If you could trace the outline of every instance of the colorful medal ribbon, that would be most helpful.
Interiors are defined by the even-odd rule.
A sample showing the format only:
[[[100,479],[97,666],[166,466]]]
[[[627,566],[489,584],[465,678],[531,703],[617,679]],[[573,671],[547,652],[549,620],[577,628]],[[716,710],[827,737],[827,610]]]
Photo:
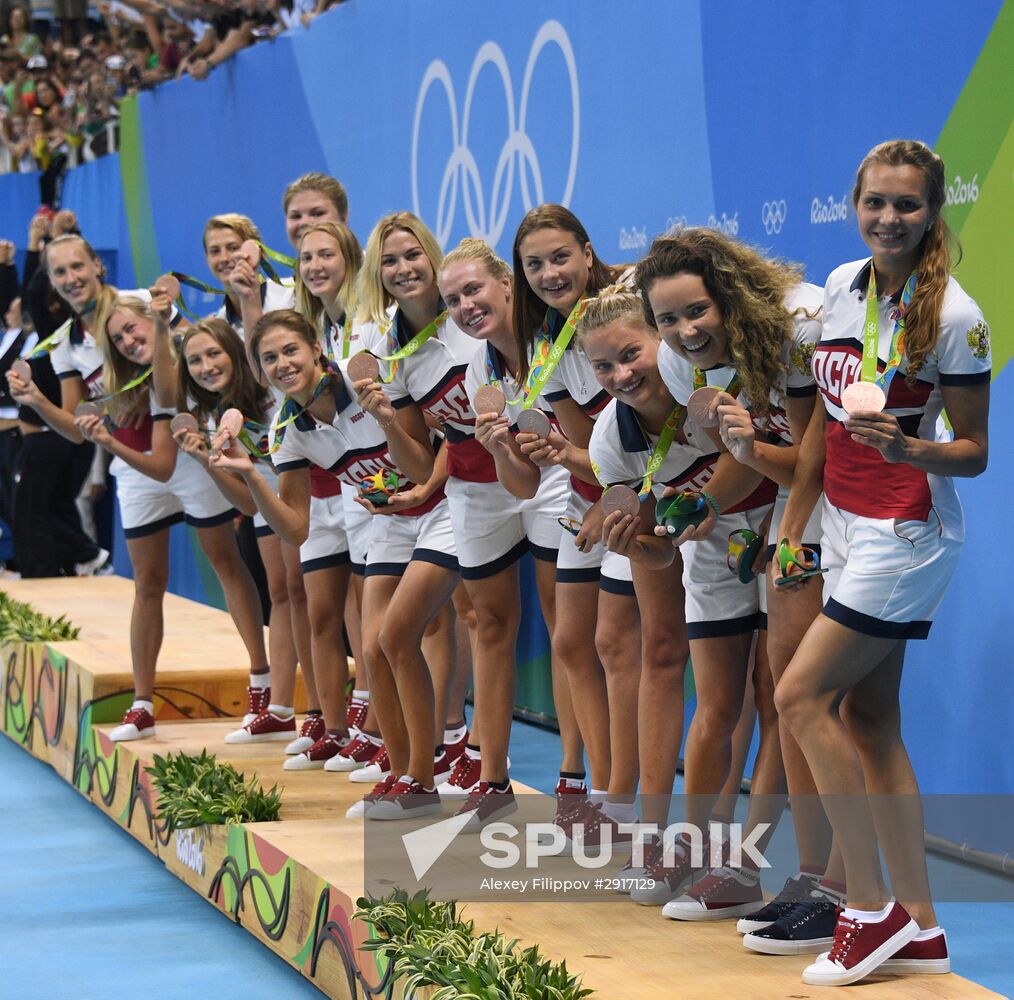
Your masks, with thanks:
[[[151,376],[153,368],[150,366],[143,370],[139,375],[115,392],[92,398],[86,401],[92,403],[104,403],[117,396],[127,392],[141,384]]]
[[[651,491],[654,476],[661,467],[671,447],[677,430],[683,421],[685,414],[684,408],[677,403],[667,419],[649,459],[641,487],[638,492],[639,499],[643,502]]]
[[[507,404],[514,405],[525,400],[523,408],[528,409],[532,405],[527,402],[527,397],[531,394],[534,380],[543,369],[551,352],[552,346],[552,341],[544,329],[537,335],[533,348],[533,354],[525,384],[516,398],[507,400]],[[503,390],[503,386],[500,379],[496,375],[488,347],[486,358],[488,384]]]
[[[917,284],[917,272],[912,272],[903,288],[898,316],[892,335],[889,357],[883,373],[878,376],[879,313],[874,264],[871,260],[867,293],[866,316],[863,335],[863,352],[860,381],[878,384],[886,397],[890,383],[897,371],[904,354],[905,328],[905,316]]]
[[[432,337],[445,322],[447,317],[447,311],[443,310],[435,319],[416,335],[403,347],[391,355],[378,356],[378,360],[389,362],[387,378],[383,381],[390,382],[397,368],[398,362],[414,354],[426,341]]]
[[[269,428],[269,437],[274,434],[274,443],[268,447],[267,452],[258,452],[259,457],[267,457],[277,451],[281,444],[284,437],[284,429],[300,417],[320,396],[327,384],[330,376],[336,372],[329,366],[326,370],[321,373],[316,383],[310,399],[304,406],[287,396],[276,417],[276,422],[272,422]]]
[[[706,372],[696,367],[693,370],[693,380],[694,390],[708,386]],[[729,384],[722,390],[737,398],[741,390],[742,386],[737,372],[733,377]]]
[[[350,352],[352,328],[352,322],[350,318],[346,318],[342,326],[341,350],[340,357],[342,360],[346,360],[350,357]],[[331,335],[331,332],[335,327],[328,318],[325,336],[325,349],[329,360],[336,361],[334,346]]]
[[[260,240],[256,242],[262,253],[261,266],[267,276],[277,284],[283,283],[271,263],[272,261],[295,272],[297,263],[295,259],[270,248]]]
[[[226,296],[226,292],[222,289],[211,286],[198,279],[181,272],[171,271],[170,273],[181,285],[185,285],[196,290],[214,295]],[[200,320],[198,316],[187,308],[181,293],[175,300],[176,307],[190,320]]]
[[[528,378],[526,382],[527,387],[526,396],[522,409],[530,409],[535,405],[547,381],[557,366],[574,335],[589,301],[588,297],[582,296],[572,309],[562,329],[548,350],[544,350],[537,341],[534,350]],[[548,312],[547,319],[543,325],[541,337],[548,341]]]
[[[52,334],[40,343],[37,343],[35,347],[28,356],[29,360],[34,360],[45,356],[49,354],[65,340],[69,335],[74,319],[72,318],[66,321]]]

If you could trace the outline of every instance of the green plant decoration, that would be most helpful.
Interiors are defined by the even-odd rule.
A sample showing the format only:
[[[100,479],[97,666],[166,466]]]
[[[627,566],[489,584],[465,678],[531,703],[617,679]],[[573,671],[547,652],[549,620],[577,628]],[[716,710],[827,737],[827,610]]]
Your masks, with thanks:
[[[78,637],[80,629],[70,624],[62,615],[55,620],[38,612],[29,605],[15,600],[0,590],[0,643],[21,641],[26,642],[41,642],[74,640]]]

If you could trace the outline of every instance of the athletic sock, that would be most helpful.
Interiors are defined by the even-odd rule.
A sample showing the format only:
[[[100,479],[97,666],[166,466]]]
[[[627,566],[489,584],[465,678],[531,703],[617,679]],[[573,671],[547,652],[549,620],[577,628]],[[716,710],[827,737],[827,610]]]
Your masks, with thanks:
[[[322,716],[322,709],[307,709],[305,714],[308,716]]]
[[[444,744],[452,744],[459,743],[462,738],[467,734],[467,727],[464,723],[459,726],[446,728],[443,734],[443,740]]]
[[[370,694],[369,690],[364,690],[354,689],[352,692],[352,696],[353,700],[359,701],[365,704],[369,702],[369,698]]]
[[[131,706],[131,710],[136,709],[144,709],[148,711],[148,713],[153,715],[154,708],[153,701],[141,699],[135,699]]]
[[[920,931],[913,940],[916,941],[924,941],[929,940],[943,933],[942,928],[938,925],[931,928]]]
[[[437,744],[434,750],[434,760],[438,759],[445,751],[445,747],[443,743],[439,743],[441,744]]]
[[[845,907],[843,913],[845,917],[853,921],[860,920],[866,923],[875,923],[883,921],[887,917],[895,901],[891,900],[883,909],[875,911],[869,911],[861,910],[850,907]]]
[[[490,787],[500,792],[505,792],[510,783],[509,776],[501,781],[489,781]]]
[[[273,714],[282,718],[291,718],[294,714],[294,710],[292,707],[279,705],[272,703],[268,704],[268,711]]]
[[[602,806],[602,811],[609,817],[617,823],[632,823],[636,822],[636,811],[634,803],[616,802],[605,801]]]
[[[270,668],[264,672],[260,673],[251,673],[249,686],[254,689],[263,689],[271,686],[271,677]]]
[[[468,757],[474,760],[481,760],[481,752],[479,747],[471,744],[466,744],[465,753]]]

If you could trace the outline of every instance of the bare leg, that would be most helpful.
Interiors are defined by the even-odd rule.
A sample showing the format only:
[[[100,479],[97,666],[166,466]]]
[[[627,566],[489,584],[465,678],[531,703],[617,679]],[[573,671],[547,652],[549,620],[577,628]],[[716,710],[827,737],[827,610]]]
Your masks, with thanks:
[[[411,561],[401,579],[393,578],[396,585],[385,612],[379,638],[384,663],[388,664],[392,673],[398,705],[396,726],[403,727],[408,746],[405,770],[397,770],[390,743],[388,749],[392,764],[392,773],[410,775],[427,788],[433,787],[434,748],[439,741],[435,734],[434,691],[430,672],[419,647],[425,630],[449,599],[458,581],[457,573],[429,562]],[[370,577],[367,583],[367,591],[375,578],[386,581],[388,577]],[[380,726],[386,735],[383,713]],[[381,708],[382,713],[388,712],[386,702]]]
[[[599,587],[597,582],[567,583],[555,582],[555,603],[561,610],[551,631],[554,699],[559,719],[562,700],[570,701],[576,728],[587,750],[591,788],[607,789],[610,781],[610,725],[606,678],[595,644],[595,624],[598,612]],[[583,759],[579,754],[576,761],[570,760],[561,770],[577,773],[584,772]],[[564,743],[565,762],[573,757]]]
[[[344,693],[348,678],[348,666],[341,634],[341,617],[334,612],[336,607],[343,607],[350,574],[348,564],[317,569],[304,576],[312,641],[312,652],[317,689],[326,727],[330,733],[346,734],[347,728]]]
[[[263,672],[268,662],[265,648],[263,614],[257,589],[249,570],[242,561],[232,525],[227,523],[211,527],[200,527],[196,529],[199,544],[221,583],[227,606],[248,653],[251,673]]]
[[[316,685],[312,652],[312,643],[308,609],[308,600],[299,558],[298,548],[281,542],[281,553],[285,568],[293,637],[307,695],[307,709],[321,709],[321,704]]]
[[[465,585],[460,582],[452,597],[456,620],[456,663],[454,679],[449,697],[449,712],[454,715],[460,707],[460,715],[447,721],[453,722],[464,721],[464,712],[465,700],[472,682],[473,665],[477,631],[477,619]],[[469,730],[469,742],[474,746],[479,746],[478,727],[477,720],[474,715]]]
[[[641,645],[637,638],[641,631],[641,620],[636,598],[615,594],[600,590],[598,596],[598,612],[595,643],[605,674],[608,697],[608,710],[610,761],[608,793],[610,798],[627,799],[636,794],[638,778],[638,693],[641,680]]]
[[[363,653],[362,632],[362,596],[365,577],[352,573],[346,599],[344,614],[344,623],[356,668],[355,677],[355,687],[360,690],[369,690],[369,681],[368,670]]]
[[[294,692],[297,657],[293,638],[291,613],[285,567],[281,552],[281,542],[274,534],[259,537],[257,541],[266,576],[271,604],[268,641],[269,659],[272,670],[272,701],[278,706],[294,707]]]
[[[134,572],[134,599],[131,613],[130,642],[135,698],[147,701],[153,700],[157,660],[163,639],[164,627],[164,597],[168,579],[169,530],[165,529],[156,533],[138,538],[127,539],[128,552]]]
[[[730,769],[718,799],[712,810],[712,821],[723,823],[731,823],[735,816],[735,810],[742,792],[742,784],[746,761],[752,740],[757,718],[752,674],[752,670],[745,685],[744,698],[740,718],[733,733]]]
[[[434,695],[434,716],[436,744],[441,743],[444,728],[448,720],[448,695],[455,671],[455,638],[453,609],[449,600],[445,599],[427,625],[421,637],[422,654],[429,671]]]

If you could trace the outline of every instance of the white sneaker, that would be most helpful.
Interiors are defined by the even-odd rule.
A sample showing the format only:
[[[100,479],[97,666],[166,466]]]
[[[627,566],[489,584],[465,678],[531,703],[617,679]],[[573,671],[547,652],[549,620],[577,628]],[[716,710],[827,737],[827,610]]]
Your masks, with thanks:
[[[82,563],[75,563],[75,574],[80,577],[98,575],[107,575],[112,572],[112,568],[110,558],[110,553],[103,548],[100,548],[97,555],[92,560]]]
[[[125,715],[122,723],[110,732],[109,737],[114,742],[138,740],[155,735],[155,722],[150,712],[144,707],[130,708]]]

